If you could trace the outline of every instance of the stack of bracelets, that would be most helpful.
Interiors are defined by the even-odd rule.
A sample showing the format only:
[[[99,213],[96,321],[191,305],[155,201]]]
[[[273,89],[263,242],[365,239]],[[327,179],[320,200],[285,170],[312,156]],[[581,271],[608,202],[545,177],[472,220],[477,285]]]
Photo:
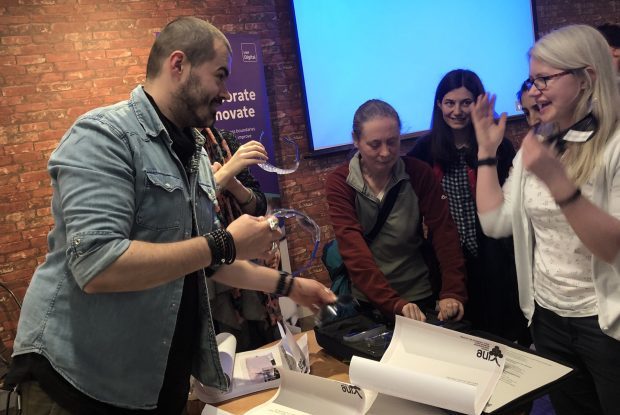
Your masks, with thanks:
[[[211,265],[220,264],[232,264],[236,257],[236,250],[234,241],[232,235],[226,229],[217,229],[213,231],[205,234],[203,236],[207,241],[212,257]]]
[[[292,290],[294,281],[294,277],[289,273],[285,271],[279,271],[280,276],[274,294],[277,296],[288,296]]]

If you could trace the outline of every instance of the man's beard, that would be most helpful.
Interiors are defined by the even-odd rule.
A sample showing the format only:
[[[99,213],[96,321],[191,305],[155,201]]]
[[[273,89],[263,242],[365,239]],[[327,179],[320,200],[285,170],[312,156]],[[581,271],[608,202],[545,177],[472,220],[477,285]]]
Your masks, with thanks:
[[[173,94],[173,104],[172,108],[180,128],[185,128],[189,127],[202,128],[213,124],[215,112],[211,110],[211,106],[213,99],[203,90],[197,77],[190,73],[190,76],[186,82],[177,92]],[[202,113],[197,112],[202,109]]]

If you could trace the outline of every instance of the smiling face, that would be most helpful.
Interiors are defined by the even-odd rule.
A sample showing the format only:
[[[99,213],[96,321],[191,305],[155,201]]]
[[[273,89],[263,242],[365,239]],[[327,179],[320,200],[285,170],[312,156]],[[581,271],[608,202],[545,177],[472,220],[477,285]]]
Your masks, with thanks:
[[[541,120],[546,123],[552,122],[557,123],[560,129],[568,129],[575,121],[575,113],[579,99],[583,90],[583,82],[571,72],[565,75],[556,77],[547,81],[547,86],[541,92],[536,86],[532,86],[526,94],[534,100],[538,106]],[[530,79],[557,74],[563,72],[563,69],[553,67],[542,62],[534,58],[530,58]]]
[[[533,127],[537,125],[541,122],[538,106],[533,98],[526,93],[521,94],[521,104],[522,110],[526,117],[529,126]]]
[[[361,154],[361,160],[364,171],[372,176],[380,176],[389,173],[396,162],[400,154],[400,132],[398,121],[391,117],[381,116],[365,121],[362,125],[361,133],[358,140],[354,137],[354,144]]]
[[[231,63],[231,56],[225,43],[217,38],[214,42],[215,55],[213,59],[196,66],[190,65],[185,77],[173,95],[172,105],[174,113],[179,121],[179,126],[200,128],[214,124],[217,109],[223,101],[230,98],[226,85],[226,80],[229,76]]]
[[[441,102],[436,102],[442,112],[443,118],[450,128],[457,130],[463,129],[469,125],[471,121],[471,112],[474,99],[473,95],[466,87],[460,87],[450,91],[442,98]]]

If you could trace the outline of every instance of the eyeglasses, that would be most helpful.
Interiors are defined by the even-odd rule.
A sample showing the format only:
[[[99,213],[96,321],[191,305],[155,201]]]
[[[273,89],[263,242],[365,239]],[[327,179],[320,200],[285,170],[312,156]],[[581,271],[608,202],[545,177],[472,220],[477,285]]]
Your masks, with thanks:
[[[280,227],[284,228],[285,220],[294,218],[297,224],[307,233],[312,237],[313,247],[310,257],[306,262],[303,267],[291,274],[295,277],[308,269],[316,258],[320,241],[320,228],[317,223],[304,213],[291,209],[279,209],[272,212],[272,215],[278,218]]]
[[[574,73],[575,70],[584,69],[584,68],[575,69],[567,70],[554,74],[550,75],[542,76],[532,79],[526,79],[523,84],[526,86],[528,91],[534,86],[540,91],[542,91],[546,89],[548,85],[547,84],[549,80],[553,79],[569,74]]]
[[[295,161],[293,166],[289,168],[283,168],[275,166],[267,162],[259,163],[258,166],[262,169],[266,171],[271,172],[278,174],[289,174],[294,172],[298,169],[300,161],[298,145],[291,139],[286,137],[282,137],[281,140],[285,143],[293,147],[295,151]],[[264,131],[262,131],[258,141],[262,143],[262,139],[264,135]]]

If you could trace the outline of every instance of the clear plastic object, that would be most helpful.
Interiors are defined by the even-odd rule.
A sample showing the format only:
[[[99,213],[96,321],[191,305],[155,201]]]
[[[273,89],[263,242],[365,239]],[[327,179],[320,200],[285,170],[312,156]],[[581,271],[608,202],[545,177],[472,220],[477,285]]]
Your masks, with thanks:
[[[295,161],[292,167],[287,168],[279,167],[273,165],[267,162],[259,163],[258,166],[262,169],[268,172],[276,173],[281,175],[288,174],[295,172],[298,168],[300,163],[299,150],[298,146],[292,139],[285,137],[281,137],[281,140],[285,143],[293,147],[295,151]],[[258,141],[261,142],[264,135],[264,131],[262,131]]]
[[[281,229],[284,229],[284,221],[287,219],[295,219],[296,223],[307,233],[312,237],[313,247],[310,257],[306,262],[303,267],[293,272],[292,275],[296,276],[307,270],[316,258],[320,242],[320,227],[310,217],[303,213],[293,209],[286,209],[285,208],[276,210],[271,214],[279,219]]]

